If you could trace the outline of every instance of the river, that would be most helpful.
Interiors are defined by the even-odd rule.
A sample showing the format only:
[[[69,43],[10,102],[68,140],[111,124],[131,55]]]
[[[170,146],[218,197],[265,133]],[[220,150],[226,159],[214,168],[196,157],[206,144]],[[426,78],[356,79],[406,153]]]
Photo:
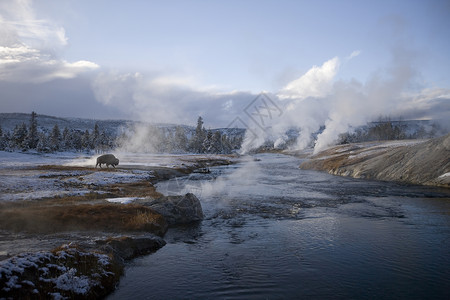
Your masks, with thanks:
[[[210,174],[194,174],[159,184],[158,190],[169,195],[192,191],[200,198],[206,218],[197,225],[170,229],[164,237],[168,244],[154,254],[136,259],[129,263],[118,288],[108,299],[293,299],[303,298],[326,299],[332,298],[349,299],[450,299],[450,191],[445,189],[363,180],[334,176],[325,173],[298,169],[301,159],[277,154],[260,154],[238,164],[212,168]]]

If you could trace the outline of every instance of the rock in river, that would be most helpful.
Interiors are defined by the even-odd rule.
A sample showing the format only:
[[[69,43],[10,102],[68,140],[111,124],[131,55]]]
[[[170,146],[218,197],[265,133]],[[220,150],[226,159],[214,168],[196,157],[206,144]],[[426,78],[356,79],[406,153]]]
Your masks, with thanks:
[[[163,216],[166,220],[169,225],[173,225],[186,224],[203,220],[203,211],[199,199],[195,195],[191,193],[187,193],[186,195],[176,196],[169,196],[160,198],[144,204],[145,205],[151,208]]]
[[[99,245],[102,245],[101,250],[116,255],[125,260],[129,260],[138,256],[145,255],[154,252],[165,245],[166,243],[162,238],[150,234],[142,236],[123,236],[111,238],[104,240],[99,240],[95,242]]]

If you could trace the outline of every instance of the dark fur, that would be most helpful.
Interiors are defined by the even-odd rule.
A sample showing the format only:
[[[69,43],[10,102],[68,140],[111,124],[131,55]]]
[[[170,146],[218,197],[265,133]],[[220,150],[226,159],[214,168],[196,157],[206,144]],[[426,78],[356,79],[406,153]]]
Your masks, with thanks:
[[[97,158],[97,162],[95,167],[100,166],[100,169],[102,164],[106,164],[106,167],[112,166],[115,168],[119,163],[119,159],[118,159],[112,154],[104,154],[106,155],[102,155]]]

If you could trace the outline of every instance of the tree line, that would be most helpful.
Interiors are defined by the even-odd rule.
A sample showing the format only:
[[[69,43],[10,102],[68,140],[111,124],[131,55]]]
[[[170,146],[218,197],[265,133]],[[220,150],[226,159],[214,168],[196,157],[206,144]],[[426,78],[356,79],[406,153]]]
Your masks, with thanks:
[[[372,141],[391,140],[418,139],[432,138],[438,136],[446,131],[437,123],[431,123],[426,126],[423,124],[417,123],[417,127],[413,130],[409,129],[407,123],[403,121],[393,121],[388,117],[380,117],[377,122],[373,122],[366,128],[360,127],[352,132],[348,132],[340,135],[338,143],[340,144],[362,142]]]
[[[37,114],[32,111],[29,123],[17,124],[12,131],[3,131],[0,125],[0,150],[15,151],[23,151],[34,150],[40,152],[75,151],[86,151],[105,152],[117,148],[124,148],[135,136],[136,132],[131,131],[119,133],[109,133],[105,130],[101,130],[97,122],[92,130],[70,129],[66,127],[62,131],[56,123],[51,130],[43,128],[38,128]],[[174,131],[164,127],[149,125],[144,136],[138,137],[151,146],[143,151],[163,153],[230,153],[234,150],[239,149],[242,143],[243,136],[236,136],[230,137],[217,130],[206,130],[203,125],[203,118],[198,117],[196,131],[189,130],[182,126],[176,126]],[[144,149],[127,149],[131,151],[141,151]]]
[[[28,125],[24,122],[15,126],[13,130],[4,132],[0,125],[0,150],[15,151],[20,151],[35,150],[39,152],[74,151],[93,151],[100,152],[105,151],[114,147],[113,138],[103,130],[101,132],[97,123],[91,131],[87,130],[83,131],[78,129],[70,129],[65,127],[62,131],[56,123],[51,130],[42,129],[38,130],[37,114],[33,111]]]

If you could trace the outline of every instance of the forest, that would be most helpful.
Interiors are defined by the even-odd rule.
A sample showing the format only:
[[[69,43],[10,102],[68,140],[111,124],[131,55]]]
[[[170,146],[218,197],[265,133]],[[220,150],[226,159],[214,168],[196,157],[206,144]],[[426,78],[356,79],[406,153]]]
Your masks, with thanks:
[[[167,127],[149,124],[129,127],[116,132],[103,127],[102,129],[97,122],[91,130],[87,129],[83,130],[65,127],[62,129],[55,123],[52,129],[40,128],[37,119],[37,114],[32,112],[28,124],[24,122],[15,125],[13,130],[3,130],[0,124],[0,150],[7,151],[27,151],[32,150],[45,153],[63,151],[94,152],[101,153],[116,149],[121,149],[129,151],[138,151],[162,153],[217,153],[226,154],[239,149],[243,139],[243,130],[231,137],[217,129],[205,129],[202,116],[198,118],[195,130],[183,126]],[[135,139],[136,131],[142,129],[145,125],[145,135],[140,137],[142,139],[141,143],[148,143],[147,147],[139,147],[139,149],[133,149],[129,147],[131,141]]]

